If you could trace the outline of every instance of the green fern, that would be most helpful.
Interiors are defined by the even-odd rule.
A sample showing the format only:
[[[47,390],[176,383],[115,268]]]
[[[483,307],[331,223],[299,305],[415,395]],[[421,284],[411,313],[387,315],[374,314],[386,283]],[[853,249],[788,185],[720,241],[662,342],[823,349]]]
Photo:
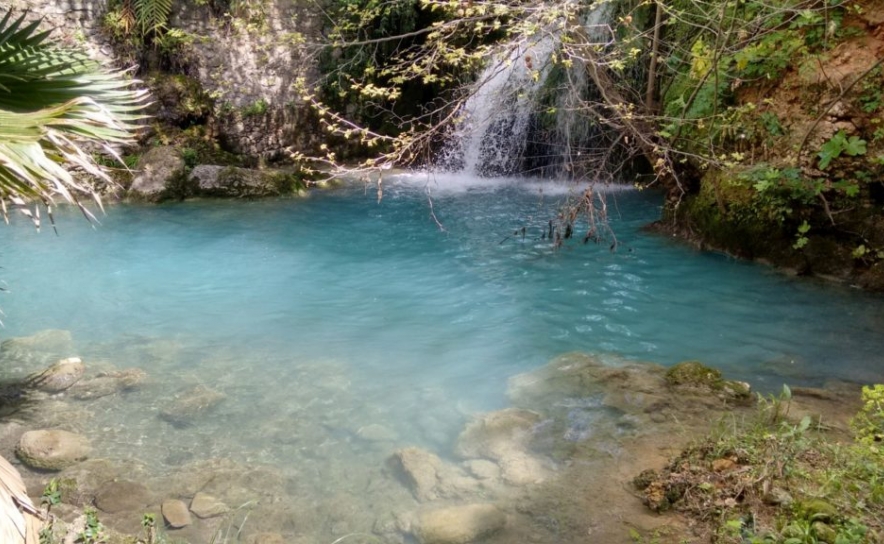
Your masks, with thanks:
[[[134,11],[136,15],[137,21],[144,35],[151,33],[158,33],[165,29],[172,7],[172,0],[131,0],[134,5]]]

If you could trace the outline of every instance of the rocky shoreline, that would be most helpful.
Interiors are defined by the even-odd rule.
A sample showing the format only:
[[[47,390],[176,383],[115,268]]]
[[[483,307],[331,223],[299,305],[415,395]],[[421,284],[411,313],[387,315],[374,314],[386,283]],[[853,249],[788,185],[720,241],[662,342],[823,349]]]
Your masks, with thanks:
[[[43,331],[33,336],[6,340],[0,347],[0,359],[16,373],[30,372],[20,395],[7,395],[0,431],[0,455],[17,462],[35,502],[54,479],[61,502],[51,508],[59,541],[68,528],[82,526],[85,509],[94,507],[112,542],[133,542],[143,531],[144,513],[152,513],[171,538],[199,544],[221,535],[230,542],[263,544],[334,541],[346,536],[349,542],[445,544],[547,542],[632,542],[634,533],[649,535],[680,523],[679,517],[662,517],[647,509],[627,482],[646,468],[661,468],[673,454],[723,416],[742,417],[753,409],[747,385],[725,380],[715,371],[691,361],[671,368],[627,361],[614,356],[571,353],[558,357],[542,368],[512,377],[508,385],[509,408],[471,416],[450,451],[435,451],[399,440],[396,431],[379,422],[360,425],[347,437],[372,455],[311,465],[308,450],[300,466],[288,468],[215,456],[209,443],[205,453],[177,451],[174,443],[159,445],[175,458],[163,468],[159,460],[131,455],[107,458],[97,445],[111,429],[95,427],[94,411],[118,409],[161,379],[162,373],[74,357],[72,337],[65,331]],[[156,411],[154,425],[168,425],[174,432],[193,433],[206,419],[223,416],[229,395],[208,383],[184,387],[164,400]],[[847,389],[833,392],[808,390],[794,412],[842,409]],[[314,379],[345,388],[344,376],[313,365]],[[318,456],[331,438],[313,430],[315,443],[304,444]],[[826,421],[844,423],[835,414]]]

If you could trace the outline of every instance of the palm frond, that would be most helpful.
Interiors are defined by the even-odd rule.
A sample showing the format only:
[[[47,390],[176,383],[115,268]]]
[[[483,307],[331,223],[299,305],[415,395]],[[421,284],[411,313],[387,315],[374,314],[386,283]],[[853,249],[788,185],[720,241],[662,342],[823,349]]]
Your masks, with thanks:
[[[132,143],[147,100],[146,91],[136,89],[125,71],[107,72],[81,52],[54,47],[34,23],[24,24],[23,16],[14,20],[8,11],[0,22],[0,204],[0,212],[6,220],[7,203],[13,208],[25,209],[29,201],[39,201],[49,206],[57,198],[79,205],[89,218],[91,214],[80,204],[79,197],[87,194],[101,207],[97,190],[88,182],[78,181],[71,173],[72,168],[82,170],[111,185],[111,179],[88,151],[97,146],[118,157],[113,147]],[[30,217],[39,225],[39,213],[29,213]]]
[[[7,460],[0,456],[0,542],[11,544],[39,544],[39,538],[38,533],[40,524],[39,511],[33,504],[27,494],[26,488],[19,473]]]

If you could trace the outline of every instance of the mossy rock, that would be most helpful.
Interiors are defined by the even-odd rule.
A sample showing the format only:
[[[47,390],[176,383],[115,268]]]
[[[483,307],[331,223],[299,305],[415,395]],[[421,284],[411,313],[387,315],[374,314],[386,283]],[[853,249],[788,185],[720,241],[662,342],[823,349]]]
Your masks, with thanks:
[[[704,365],[698,361],[684,361],[673,366],[667,370],[665,377],[667,383],[672,386],[706,387],[715,390],[722,389],[724,383],[721,372],[717,370]]]

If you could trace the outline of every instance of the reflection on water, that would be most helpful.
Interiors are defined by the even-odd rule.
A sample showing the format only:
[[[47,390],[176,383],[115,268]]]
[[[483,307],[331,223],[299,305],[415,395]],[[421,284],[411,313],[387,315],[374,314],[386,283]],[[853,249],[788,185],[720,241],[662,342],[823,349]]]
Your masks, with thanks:
[[[140,474],[154,493],[192,497],[196,491],[214,492],[232,509],[258,496],[278,509],[256,510],[251,522],[311,541],[331,541],[354,530],[395,542],[411,522],[398,514],[415,494],[391,475],[390,455],[413,445],[439,456],[439,467],[459,466],[438,499],[455,503],[462,497],[496,496],[494,471],[555,470],[556,462],[510,457],[492,467],[477,464],[487,453],[461,467],[453,444],[473,415],[507,407],[507,379],[569,351],[609,353],[628,359],[668,364],[698,358],[762,389],[778,388],[783,379],[815,386],[832,377],[863,382],[881,379],[884,338],[877,334],[884,320],[880,298],[810,282],[796,282],[757,266],[694,251],[639,230],[659,214],[659,195],[624,191],[608,194],[620,248],[574,242],[557,251],[541,236],[568,188],[497,181],[452,184],[405,177],[386,183],[383,201],[361,188],[341,188],[314,194],[309,199],[248,202],[198,202],[155,207],[115,206],[94,230],[69,211],[60,212],[60,236],[36,233],[24,219],[0,230],[2,275],[12,292],[1,298],[7,326],[0,339],[30,335],[43,329],[64,329],[72,334],[36,351],[2,352],[4,376],[22,376],[63,356],[80,355],[93,376],[104,370],[142,368],[150,378],[133,390],[77,402],[69,395],[53,400],[57,409],[33,416],[90,436],[97,458],[128,461],[128,474]],[[570,399],[555,427],[567,442],[591,441],[600,420],[614,417],[589,399]],[[219,528],[222,518],[206,518],[191,538]],[[616,432],[628,433],[632,424],[621,419]],[[526,236],[510,236],[525,226]]]

